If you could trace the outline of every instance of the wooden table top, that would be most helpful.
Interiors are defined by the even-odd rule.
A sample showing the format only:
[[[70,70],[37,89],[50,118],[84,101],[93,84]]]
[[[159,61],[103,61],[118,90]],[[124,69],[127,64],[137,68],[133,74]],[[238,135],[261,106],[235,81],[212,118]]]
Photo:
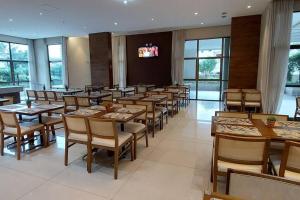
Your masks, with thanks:
[[[229,124],[227,123],[227,125],[235,127],[241,127],[256,128],[261,134],[261,136],[268,138],[272,140],[280,142],[284,142],[286,140],[293,140],[298,141],[300,140],[300,122],[292,122],[298,124],[299,124],[299,127],[292,127],[287,124],[288,125],[280,126],[276,126],[276,124],[274,128],[267,127],[265,123],[261,120],[257,119],[249,119],[252,123],[252,125],[247,124],[238,124],[240,123],[233,124]],[[215,136],[217,132],[217,125],[223,124],[222,125],[226,124],[226,123],[222,123],[216,122],[219,117],[214,116],[212,117],[211,130],[211,136]],[[278,130],[281,130],[289,132],[296,131],[295,135],[296,134],[299,133],[299,138],[295,137],[284,136],[280,136],[275,132],[278,132]]]
[[[141,101],[145,101],[149,102],[150,100],[150,102],[159,103],[163,101],[166,101],[168,99],[167,96],[163,95],[155,95],[153,96],[146,97],[142,99],[141,100]]]
[[[0,98],[0,103],[8,102],[9,100],[10,99]]]
[[[203,200],[242,200],[242,199],[235,197],[223,194],[218,193],[214,193],[210,195],[205,194]]]
[[[119,98],[118,99],[118,100],[122,100],[135,101],[139,100],[145,97],[143,96],[145,95],[134,95],[132,96],[127,96]]]
[[[0,107],[0,111],[13,112],[23,115],[38,115],[44,113],[50,112],[56,110],[60,110],[58,109],[64,108],[64,105],[49,104],[50,105],[38,104],[32,104],[31,108],[28,108],[26,104],[12,104],[10,105],[2,106]]]
[[[111,94],[109,93],[95,93],[87,94],[89,93],[86,93],[82,94],[78,94],[74,96],[79,97],[87,97],[91,99],[102,99],[100,98],[111,96]]]
[[[116,121],[117,122],[121,123],[125,123],[132,120],[133,119],[145,113],[147,111],[145,110],[141,110],[141,111],[133,113],[122,113],[117,111],[108,113],[105,114],[100,116],[100,118],[105,119],[112,119]]]

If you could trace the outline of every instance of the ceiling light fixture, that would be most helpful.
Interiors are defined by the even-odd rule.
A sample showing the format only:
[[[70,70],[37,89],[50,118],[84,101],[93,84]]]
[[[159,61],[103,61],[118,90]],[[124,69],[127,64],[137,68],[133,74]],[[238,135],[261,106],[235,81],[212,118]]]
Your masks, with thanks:
[[[156,19],[152,18],[151,17],[151,21],[154,21]]]
[[[44,14],[41,12],[38,14],[41,16]]]
[[[204,22],[201,22],[201,25],[204,25]]]
[[[13,22],[13,19],[11,18],[9,18],[9,22]]]
[[[196,12],[195,11],[194,15],[198,15],[200,13]]]
[[[114,22],[114,25],[117,26],[119,24],[116,22]]]
[[[253,6],[249,5],[248,4],[247,9],[251,9],[252,7]]]
[[[129,1],[125,0],[122,2],[126,5],[128,2]]]

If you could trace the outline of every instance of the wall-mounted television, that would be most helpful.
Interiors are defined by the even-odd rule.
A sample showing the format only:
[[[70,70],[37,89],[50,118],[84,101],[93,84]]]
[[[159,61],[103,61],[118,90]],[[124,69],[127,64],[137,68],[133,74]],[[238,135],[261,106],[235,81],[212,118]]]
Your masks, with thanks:
[[[138,50],[138,56],[141,58],[145,58],[158,57],[158,47],[156,46],[146,46],[144,47],[140,47]]]

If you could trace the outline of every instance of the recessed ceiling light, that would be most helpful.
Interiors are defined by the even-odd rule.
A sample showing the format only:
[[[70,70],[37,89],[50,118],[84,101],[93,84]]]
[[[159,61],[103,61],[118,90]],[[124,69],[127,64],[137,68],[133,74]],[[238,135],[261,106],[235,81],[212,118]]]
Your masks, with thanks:
[[[126,0],[124,0],[123,3],[126,4],[129,2]]]
[[[200,13],[196,12],[195,11],[194,15],[198,15]]]
[[[41,16],[44,14],[41,12],[38,14]]]
[[[151,17],[151,21],[154,21],[156,19],[152,18]]]
[[[201,25],[204,25],[204,22],[201,22]]]
[[[13,19],[11,18],[9,18],[9,22],[13,22]]]
[[[248,10],[249,9],[253,7],[250,5],[247,6]]]
[[[114,22],[114,25],[117,26],[119,24],[116,22]]]
[[[87,29],[87,26],[83,26],[83,29]]]

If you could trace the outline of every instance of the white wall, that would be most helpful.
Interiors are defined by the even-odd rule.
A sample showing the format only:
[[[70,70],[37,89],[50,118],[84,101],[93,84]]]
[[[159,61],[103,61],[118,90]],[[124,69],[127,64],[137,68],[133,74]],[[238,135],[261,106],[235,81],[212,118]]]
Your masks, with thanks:
[[[90,61],[89,42],[89,38],[87,37],[69,37],[67,41],[67,53],[68,67],[69,87],[72,88],[84,88],[85,85],[87,85],[91,84],[91,78]]]
[[[186,40],[197,39],[205,39],[212,38],[225,37],[229,37],[231,34],[231,26],[229,25],[225,26],[207,27],[201,28],[191,29],[187,29],[186,32]]]

